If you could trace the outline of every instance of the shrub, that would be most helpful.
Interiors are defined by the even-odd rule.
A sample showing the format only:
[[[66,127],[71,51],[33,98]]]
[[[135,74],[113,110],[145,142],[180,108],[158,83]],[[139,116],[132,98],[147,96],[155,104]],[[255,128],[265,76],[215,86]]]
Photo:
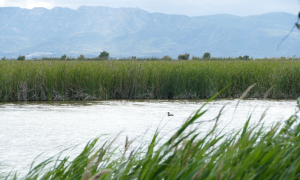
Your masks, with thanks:
[[[99,58],[104,59],[108,59],[109,57],[109,53],[106,51],[104,51],[100,53]]]
[[[279,59],[283,60],[287,60],[287,58],[286,57],[282,57]]]
[[[169,56],[167,55],[163,57],[162,60],[171,60],[173,59]]]
[[[273,60],[273,61],[278,59],[276,57],[272,57],[271,60]]]
[[[243,60],[243,57],[241,56],[239,56],[235,59],[239,60]]]
[[[77,58],[80,60],[84,60],[85,59],[84,55],[81,55]]]
[[[245,60],[249,60],[249,55],[246,55],[242,58]]]
[[[202,60],[200,59],[202,58],[198,57],[193,56],[192,59],[193,60]]]
[[[202,58],[205,59],[210,59],[211,58],[211,54],[209,52],[205,52]]]
[[[263,60],[269,60],[269,58],[267,57],[263,58],[261,59]]]
[[[178,60],[189,60],[189,58],[190,54],[186,53],[178,56]]]
[[[65,55],[66,54],[62,55],[60,59],[62,60],[66,60],[67,56]]]
[[[16,59],[19,60],[25,60],[25,56],[21,56],[21,55]]]
[[[2,60],[6,60],[6,56],[5,56],[0,59]]]

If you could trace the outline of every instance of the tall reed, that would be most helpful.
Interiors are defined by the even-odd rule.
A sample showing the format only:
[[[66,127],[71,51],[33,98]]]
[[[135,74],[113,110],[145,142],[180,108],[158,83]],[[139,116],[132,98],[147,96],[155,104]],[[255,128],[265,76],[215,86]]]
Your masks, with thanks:
[[[300,61],[193,61],[188,61],[0,61],[0,101],[45,101],[68,100],[90,100],[113,99],[157,99],[188,98],[199,99],[208,98],[221,90],[221,88],[228,86],[229,87],[218,96],[224,98],[232,98],[239,97],[245,89],[255,83],[256,85],[247,97],[250,98],[262,98],[269,89],[272,88],[269,94],[269,98],[297,98],[300,94]]]

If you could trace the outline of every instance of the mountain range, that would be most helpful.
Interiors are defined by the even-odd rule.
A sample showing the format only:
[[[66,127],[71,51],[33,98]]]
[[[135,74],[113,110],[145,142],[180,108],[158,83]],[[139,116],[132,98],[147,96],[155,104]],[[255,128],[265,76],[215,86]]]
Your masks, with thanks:
[[[206,52],[210,52],[213,57],[232,57],[248,55],[252,57],[263,57],[300,56],[300,32],[295,30],[282,42],[279,48],[277,48],[282,39],[289,33],[297,20],[297,16],[292,14],[277,12],[243,17],[225,14],[191,17],[183,15],[156,13],[152,13],[136,8],[118,8],[82,6],[76,10],[68,8],[56,7],[50,10],[43,8],[26,9],[15,7],[0,7],[0,56],[13,57],[26,54],[28,58],[36,56],[60,56],[64,54],[76,57],[81,54],[88,56],[98,56],[102,50],[108,51],[112,57],[128,57],[132,56],[143,57],[160,57],[167,55],[175,58],[180,54],[188,53],[200,57]]]

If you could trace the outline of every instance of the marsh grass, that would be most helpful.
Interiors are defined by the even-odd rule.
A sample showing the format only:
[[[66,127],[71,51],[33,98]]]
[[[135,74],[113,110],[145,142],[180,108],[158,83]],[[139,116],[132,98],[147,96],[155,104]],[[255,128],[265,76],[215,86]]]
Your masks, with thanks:
[[[208,99],[224,87],[229,87],[219,95],[219,98],[235,98],[241,96],[246,88],[256,83],[256,86],[248,93],[247,98],[263,98],[271,87],[273,88],[269,93],[268,98],[297,98],[300,94],[300,61],[207,61],[114,61],[109,60],[105,61],[0,61],[0,101],[50,101],[73,100],[93,100],[116,99]]]
[[[254,60],[257,61],[299,61],[300,59],[300,58],[295,56],[291,57],[279,57],[281,58],[275,57],[255,58],[251,57],[251,58],[247,55],[243,56],[235,57],[202,57],[192,56],[194,57],[188,59],[192,60],[203,61],[241,61],[239,60],[250,61]],[[128,61],[156,61],[177,60],[182,60],[181,58],[173,59],[167,55],[161,58],[157,57],[139,57],[133,56],[129,58],[109,58],[109,60]],[[79,59],[76,57],[65,57],[64,59],[56,57],[43,57],[41,58],[34,58],[34,60],[38,60],[57,61],[63,60],[68,61],[95,61],[108,60],[108,58],[96,57],[90,57]],[[188,60],[185,57],[184,61]],[[15,59],[10,59],[13,60]]]
[[[116,179],[147,179],[151,180],[170,179],[248,179],[261,179],[265,180],[270,179],[299,179],[300,175],[300,159],[299,155],[300,149],[300,129],[299,118],[295,115],[291,116],[286,122],[284,126],[277,124],[267,129],[260,123],[253,126],[249,126],[250,118],[241,129],[230,134],[223,134],[217,131],[218,117],[215,120],[215,126],[205,135],[199,133],[198,129],[187,130],[206,113],[205,104],[189,119],[164,143],[160,143],[159,131],[156,131],[151,140],[145,148],[130,148],[128,138],[126,141],[123,149],[124,153],[117,155],[116,150],[111,151],[111,145],[115,140],[103,142],[98,138],[88,143],[80,154],[75,159],[70,160],[68,156],[64,157],[55,157],[48,159],[37,165],[31,167],[28,173],[23,179],[72,179],[77,180]],[[5,179],[13,179],[18,177],[11,174]],[[300,103],[298,99],[298,107],[300,107]]]

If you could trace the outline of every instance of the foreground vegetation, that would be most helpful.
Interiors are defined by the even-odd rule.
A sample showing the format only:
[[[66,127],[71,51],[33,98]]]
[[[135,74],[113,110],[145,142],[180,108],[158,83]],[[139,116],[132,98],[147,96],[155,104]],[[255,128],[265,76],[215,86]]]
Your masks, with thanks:
[[[46,101],[69,100],[133,99],[176,99],[185,98],[202,99],[210,97],[221,90],[222,87],[229,87],[218,96],[221,98],[232,98],[239,97],[245,89],[255,83],[257,84],[252,90],[247,97],[252,98],[263,98],[270,89],[269,98],[297,98],[300,94],[300,61],[193,61],[188,61],[0,61],[0,101]]]
[[[300,129],[299,118],[295,115],[289,118],[284,126],[275,123],[272,128],[265,129],[260,122],[254,126],[249,126],[250,119],[245,123],[244,127],[240,130],[231,134],[222,134],[217,129],[218,125],[218,116],[215,120],[215,126],[206,134],[199,133],[201,123],[198,128],[189,128],[205,114],[204,105],[188,120],[172,135],[168,141],[159,144],[159,130],[154,134],[151,142],[145,147],[136,148],[130,146],[133,141],[126,140],[122,153],[117,153],[118,149],[113,150],[110,145],[115,141],[107,142],[102,142],[98,139],[89,142],[84,149],[75,159],[71,160],[68,156],[63,158],[59,156],[48,159],[37,165],[31,167],[24,179],[72,179],[76,180],[117,179],[173,179],[250,179],[260,179],[264,180],[271,179],[300,179],[300,159],[299,155],[300,149]],[[17,174],[11,173],[3,178],[10,179],[17,179]],[[297,105],[300,109],[300,98]],[[188,132],[187,129],[193,129]]]

